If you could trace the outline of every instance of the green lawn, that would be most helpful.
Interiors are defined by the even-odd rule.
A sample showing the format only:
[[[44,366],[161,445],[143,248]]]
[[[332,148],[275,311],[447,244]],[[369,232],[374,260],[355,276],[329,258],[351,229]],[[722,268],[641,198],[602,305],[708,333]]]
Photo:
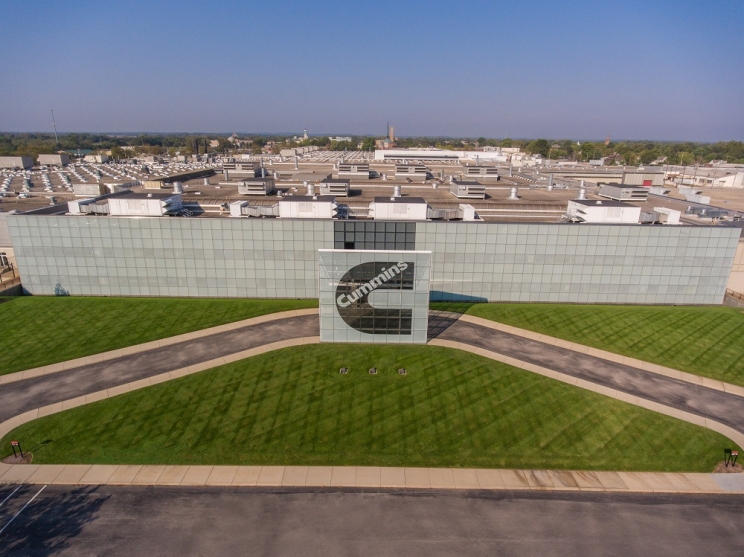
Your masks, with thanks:
[[[40,419],[21,426],[0,441],[0,447],[7,448],[11,437],[33,452],[37,463],[215,464],[354,465],[696,471],[712,471],[725,447],[736,448],[724,437],[709,430],[468,353],[431,346],[312,345],[276,351]],[[347,376],[337,372],[343,365],[352,369]],[[377,366],[379,374],[371,377],[368,367]],[[408,375],[398,376],[397,368],[407,367]]]
[[[460,304],[434,303],[431,308],[462,312],[582,344],[739,385],[744,385],[744,311],[727,307],[616,306],[543,304]]]
[[[317,307],[317,300],[281,300],[138,298],[30,297],[0,298],[0,321],[2,328],[0,339],[0,375],[98,353],[280,311]]]

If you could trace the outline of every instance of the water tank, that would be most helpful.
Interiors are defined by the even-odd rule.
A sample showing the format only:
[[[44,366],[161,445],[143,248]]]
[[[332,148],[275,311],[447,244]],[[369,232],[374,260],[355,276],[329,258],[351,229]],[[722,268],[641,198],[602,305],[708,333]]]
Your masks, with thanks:
[[[510,192],[508,199],[512,200],[516,200],[519,199],[518,194],[518,188],[516,187],[511,187]]]
[[[586,200],[586,188],[582,186],[579,190],[578,200]],[[583,185],[583,180],[582,183]]]
[[[400,185],[394,185],[393,194],[393,198],[398,198],[402,196],[401,187]]]
[[[183,187],[182,182],[178,181],[177,181],[173,183],[173,193],[176,194],[183,194]]]
[[[548,191],[552,191],[553,189],[553,174],[550,174],[549,179],[548,185],[547,187]]]
[[[209,179],[205,177],[203,180],[203,185],[209,185]],[[227,175],[226,178],[227,180]]]
[[[315,194],[315,185],[306,181],[304,183],[307,193],[307,195],[312,196],[316,195]]]

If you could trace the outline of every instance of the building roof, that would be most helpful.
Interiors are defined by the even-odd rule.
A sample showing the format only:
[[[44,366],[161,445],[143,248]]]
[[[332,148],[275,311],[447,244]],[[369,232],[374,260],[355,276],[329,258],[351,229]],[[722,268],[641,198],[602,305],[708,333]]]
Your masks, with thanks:
[[[334,202],[336,198],[331,195],[305,196],[298,196],[294,195],[292,196],[284,197],[280,199],[280,202]]]
[[[172,197],[181,195],[182,194],[167,193],[163,193],[155,192],[151,193],[139,192],[133,192],[129,191],[127,192],[123,192],[119,195],[111,196],[109,197],[116,197],[126,199],[167,199]]]
[[[396,203],[400,204],[417,203],[422,203],[426,204],[427,202],[424,198],[420,197],[375,197],[374,200],[375,203]]]
[[[468,180],[454,180],[451,182],[457,185],[478,186],[482,186],[484,185],[476,181]]]
[[[341,179],[332,178],[324,178],[320,183],[330,183],[349,184],[351,180],[340,178]]]
[[[617,207],[636,207],[638,206],[629,203],[618,201],[610,200],[606,200],[570,200],[575,203],[580,204],[586,206],[594,206]]]

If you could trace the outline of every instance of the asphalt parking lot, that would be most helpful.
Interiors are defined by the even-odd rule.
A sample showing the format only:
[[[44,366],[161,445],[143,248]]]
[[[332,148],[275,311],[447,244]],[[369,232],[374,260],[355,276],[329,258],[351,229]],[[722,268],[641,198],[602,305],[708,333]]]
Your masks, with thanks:
[[[744,555],[744,538],[741,534],[744,496],[714,496],[606,494],[601,493],[355,490],[113,487],[16,486],[0,486],[0,555],[127,555],[301,555],[306,556],[377,555],[435,556],[439,555],[488,556],[659,556]]]

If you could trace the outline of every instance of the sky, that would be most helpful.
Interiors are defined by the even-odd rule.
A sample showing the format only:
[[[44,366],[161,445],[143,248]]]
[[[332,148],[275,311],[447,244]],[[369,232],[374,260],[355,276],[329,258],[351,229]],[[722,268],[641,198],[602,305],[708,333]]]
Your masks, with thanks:
[[[73,2],[33,0],[0,4],[0,131],[51,131],[51,108],[60,132],[135,132],[290,133],[384,135],[388,120],[398,136],[434,136],[511,138],[636,139],[708,141],[744,140],[744,0],[663,0],[470,1],[408,0],[365,2],[327,0],[270,2],[215,0]]]

